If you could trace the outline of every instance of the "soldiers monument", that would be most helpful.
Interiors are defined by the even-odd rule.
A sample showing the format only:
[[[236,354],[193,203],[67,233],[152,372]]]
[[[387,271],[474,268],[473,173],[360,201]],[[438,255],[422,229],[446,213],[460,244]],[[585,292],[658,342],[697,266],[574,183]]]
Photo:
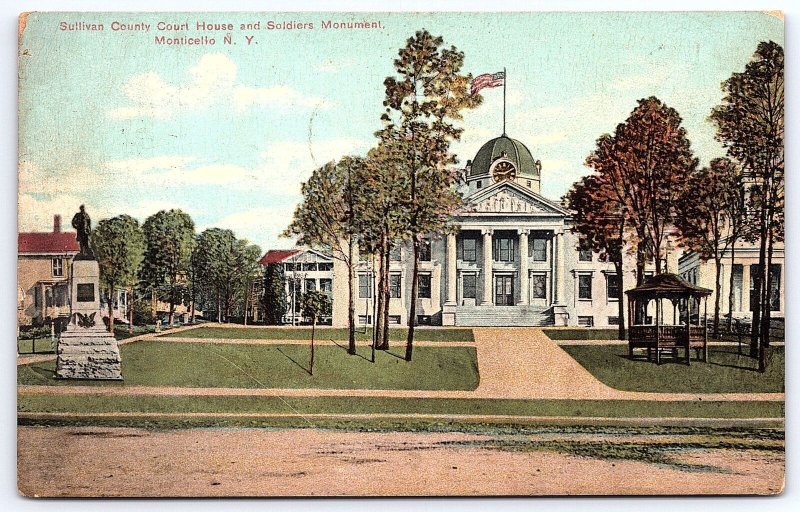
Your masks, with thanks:
[[[80,245],[80,252],[73,258],[70,268],[70,319],[65,332],[61,333],[57,347],[56,377],[62,379],[122,380],[121,369],[121,359],[117,341],[104,325],[100,308],[99,265],[90,247],[91,221],[82,204],[80,210],[72,219],[72,226],[77,230],[77,240]]]

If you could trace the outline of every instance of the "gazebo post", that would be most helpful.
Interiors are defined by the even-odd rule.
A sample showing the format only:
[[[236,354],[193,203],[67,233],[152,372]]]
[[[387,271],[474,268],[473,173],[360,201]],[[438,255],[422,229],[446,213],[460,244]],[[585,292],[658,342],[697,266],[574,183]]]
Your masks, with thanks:
[[[627,310],[628,316],[628,332],[627,330],[628,336],[628,355],[629,359],[633,359],[633,350],[631,342],[631,334],[630,336],[631,328],[633,323],[631,314],[632,304],[632,298],[628,295],[628,312]]]
[[[707,319],[707,295],[704,299],[704,317],[703,319],[704,335],[703,358],[703,362],[708,362],[708,342]]]
[[[656,297],[656,327],[655,331],[656,349],[656,360],[657,366],[661,364],[660,340],[660,318],[661,302],[661,298]]]

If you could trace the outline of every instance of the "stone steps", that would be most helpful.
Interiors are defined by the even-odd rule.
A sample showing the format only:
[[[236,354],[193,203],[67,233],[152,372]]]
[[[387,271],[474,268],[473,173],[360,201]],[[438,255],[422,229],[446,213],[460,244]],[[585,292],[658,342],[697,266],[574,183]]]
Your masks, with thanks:
[[[542,326],[553,325],[553,321],[548,309],[543,309],[531,306],[468,306],[466,307],[458,307],[455,312],[455,324],[462,326]]]

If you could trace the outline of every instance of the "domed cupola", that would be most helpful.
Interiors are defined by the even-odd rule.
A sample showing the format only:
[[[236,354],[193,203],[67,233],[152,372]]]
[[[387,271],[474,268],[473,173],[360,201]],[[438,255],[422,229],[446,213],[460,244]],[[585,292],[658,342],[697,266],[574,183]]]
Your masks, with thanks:
[[[537,193],[540,191],[541,162],[533,158],[529,149],[519,141],[504,135],[486,142],[479,150],[472,161],[467,163],[466,178],[471,191],[485,187],[497,182],[508,180],[515,181],[519,184]]]

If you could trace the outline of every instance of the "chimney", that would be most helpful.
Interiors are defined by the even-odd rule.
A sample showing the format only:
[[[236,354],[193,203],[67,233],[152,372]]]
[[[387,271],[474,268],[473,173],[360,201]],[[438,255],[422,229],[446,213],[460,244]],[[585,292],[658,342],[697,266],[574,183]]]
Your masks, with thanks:
[[[55,214],[53,220],[53,233],[61,233],[61,216],[57,214]]]

